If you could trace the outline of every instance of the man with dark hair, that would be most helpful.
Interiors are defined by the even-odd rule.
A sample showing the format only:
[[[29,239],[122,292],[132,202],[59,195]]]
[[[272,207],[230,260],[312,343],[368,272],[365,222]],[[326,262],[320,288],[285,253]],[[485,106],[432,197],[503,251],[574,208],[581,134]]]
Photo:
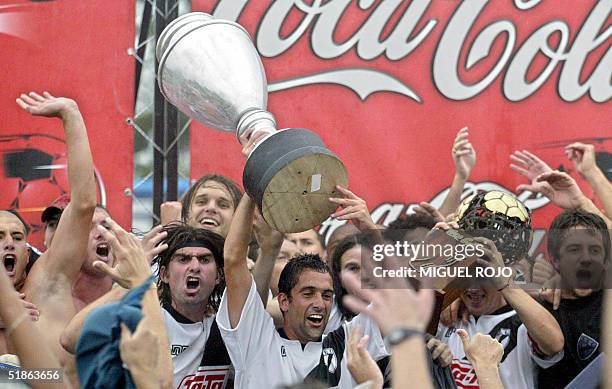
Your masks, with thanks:
[[[559,323],[565,337],[564,358],[552,367],[539,370],[539,388],[563,388],[595,359],[601,351],[600,342],[600,333],[602,314],[603,290],[610,259],[610,233],[604,220],[597,215],[579,209],[565,210],[553,220],[548,236],[548,252],[554,267],[558,274],[556,278],[564,289],[561,290],[561,299],[558,309],[553,309],[553,305],[546,301],[542,303]]]
[[[231,362],[224,345],[215,320],[215,316],[225,285],[223,271],[223,237],[211,231],[184,225],[172,224],[163,228],[168,234],[164,242],[169,247],[158,256],[159,266],[159,276],[158,287],[171,349],[174,371],[174,388],[190,387],[197,382],[206,383],[213,378],[219,382],[227,383]]]
[[[226,282],[227,286],[223,296],[217,317],[217,322],[236,371],[236,388],[275,387],[307,381],[320,381],[331,387],[354,388],[355,384],[347,367],[345,346],[352,327],[358,324],[370,338],[368,350],[375,361],[387,355],[378,326],[361,314],[323,338],[322,337],[331,309],[333,293],[332,279],[328,268],[318,255],[300,255],[290,261],[280,275],[278,299],[284,322],[283,330],[277,331],[271,317],[265,310],[254,281],[248,270],[245,258],[251,234],[255,204],[246,194],[239,205],[231,225],[224,249]]]
[[[163,231],[168,232],[166,237],[159,246],[166,249],[155,258],[159,266],[159,279],[157,285],[163,318],[168,335],[173,368],[173,388],[185,388],[217,384],[219,388],[224,388],[230,377],[231,361],[225,347],[215,320],[215,315],[225,286],[223,269],[224,265],[223,252],[224,239],[219,235],[208,230],[177,223],[173,223],[164,227]],[[103,304],[118,301],[127,292],[121,288],[116,288],[81,311],[67,327],[62,337],[62,345],[70,352],[74,352],[84,319],[91,310]]]

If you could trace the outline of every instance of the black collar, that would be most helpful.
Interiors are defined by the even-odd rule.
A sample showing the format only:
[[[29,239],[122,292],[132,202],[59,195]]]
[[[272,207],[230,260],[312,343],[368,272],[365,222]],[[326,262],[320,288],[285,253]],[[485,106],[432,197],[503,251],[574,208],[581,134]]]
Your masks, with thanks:
[[[166,303],[162,303],[162,307],[178,322],[182,324],[193,324],[197,323],[187,318],[177,311],[171,306],[171,304]]]

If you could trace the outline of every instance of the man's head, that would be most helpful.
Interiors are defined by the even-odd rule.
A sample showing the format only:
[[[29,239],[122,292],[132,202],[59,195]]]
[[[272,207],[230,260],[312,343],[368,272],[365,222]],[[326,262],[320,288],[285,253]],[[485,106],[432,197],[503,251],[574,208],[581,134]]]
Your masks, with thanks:
[[[52,202],[43,212],[41,216],[41,220],[44,224],[45,228],[44,245],[45,248],[49,248],[54,235],[62,213],[65,208],[66,208],[70,201],[70,196],[67,194],[63,194]]]
[[[473,288],[465,289],[462,293],[460,297],[466,308],[469,313],[476,317],[492,313],[506,304],[504,299],[502,293],[494,289],[487,288],[487,289],[475,287]]]
[[[315,254],[319,256],[322,260],[326,261],[326,253],[324,241],[322,236],[318,234],[318,232],[312,229],[306,231],[297,233],[291,233],[287,234],[287,239],[288,239],[298,246],[301,251],[306,254]]]
[[[578,296],[585,296],[591,294],[594,289],[600,289],[605,278],[610,258],[610,233],[604,220],[597,215],[578,209],[564,211],[554,219],[551,225],[548,237],[548,252],[553,262],[553,265],[560,275],[564,286],[572,290]]]
[[[230,179],[224,176],[213,174],[209,174],[200,178],[184,195],[182,201],[182,218],[184,222],[193,227],[206,229],[214,232],[224,237],[227,235],[233,215],[242,195],[240,188]]]
[[[28,227],[18,214],[8,211],[0,211],[0,258],[8,275],[11,279],[16,287],[20,287],[24,280],[26,275],[25,271],[29,254],[29,250],[27,246]]]
[[[279,294],[278,285],[281,273],[285,266],[291,258],[293,258],[301,254],[303,254],[295,244],[287,239],[284,239],[281,248],[274,265],[271,276],[270,283],[270,288],[274,297]]]
[[[91,276],[98,277],[106,277],[106,274],[93,267],[93,263],[98,260],[104,262],[112,267],[114,264],[114,257],[112,251],[108,242],[106,241],[97,227],[100,226],[108,227],[104,220],[110,215],[107,209],[101,205],[98,205],[95,210],[92,221],[87,247],[86,258],[81,268],[82,272]]]
[[[327,324],[333,298],[333,286],[332,279],[327,266],[318,255],[308,254],[302,254],[289,261],[281,273],[279,283],[279,293],[278,297],[279,305],[283,315],[285,332],[290,339],[306,343],[312,341],[319,341]]]
[[[159,276],[158,285],[161,302],[166,305],[170,305],[180,312],[184,310],[193,311],[193,307],[200,308],[204,313],[207,309],[217,311],[222,293],[225,286],[223,270],[223,250],[224,240],[222,236],[206,229],[194,228],[188,225],[173,223],[163,228],[168,234],[164,242],[169,248],[159,255],[157,259],[159,266]]]
[[[333,256],[333,252],[340,242],[346,238],[346,237],[355,235],[360,232],[354,224],[345,224],[338,227],[334,230],[329,238],[328,243],[326,248],[328,263],[331,266],[330,260]]]

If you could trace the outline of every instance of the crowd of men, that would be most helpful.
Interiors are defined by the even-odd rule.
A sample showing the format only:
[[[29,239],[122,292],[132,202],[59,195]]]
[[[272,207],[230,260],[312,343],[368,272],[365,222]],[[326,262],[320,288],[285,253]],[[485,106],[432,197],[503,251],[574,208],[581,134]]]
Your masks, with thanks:
[[[586,197],[571,175],[552,169],[536,155],[524,150],[510,155],[511,168],[529,180],[516,190],[542,194],[562,210],[550,226],[546,255],[530,256],[531,214],[513,195],[499,192],[475,193],[462,200],[464,186],[477,159],[466,127],[459,131],[450,152],[457,170],[449,193],[439,210],[426,203],[386,227],[374,224],[364,200],[347,188],[338,187],[339,197],[329,199],[339,207],[331,217],[347,222],[333,232],[326,243],[315,229],[287,235],[269,228],[252,199],[231,179],[212,173],[202,177],[177,201],[161,206],[161,223],[139,238],[114,222],[108,210],[97,203],[93,163],[84,121],[74,100],[32,92],[19,97],[16,104],[32,115],[54,117],[62,120],[67,147],[70,193],[50,205],[41,215],[45,226],[45,252],[33,259],[27,245],[28,227],[17,211],[0,210],[0,319],[1,377],[15,386],[8,371],[20,371],[31,387],[114,388],[386,388],[541,388],[586,387],[586,382],[603,383],[603,326],[612,327],[612,320],[604,318],[606,276],[610,255],[609,216],[612,212],[612,186],[596,164],[594,146],[575,142],[564,148],[568,158],[593,189],[601,209]],[[435,292],[428,285],[403,278],[381,279],[372,276],[371,251],[376,242],[424,242],[435,232],[456,230],[469,235],[484,249],[475,266],[513,268],[512,276],[474,281],[461,290]],[[519,209],[515,213],[489,206],[495,195]],[[398,265],[397,258],[386,258],[382,266],[391,269]],[[61,372],[60,378],[52,381],[41,373]]]

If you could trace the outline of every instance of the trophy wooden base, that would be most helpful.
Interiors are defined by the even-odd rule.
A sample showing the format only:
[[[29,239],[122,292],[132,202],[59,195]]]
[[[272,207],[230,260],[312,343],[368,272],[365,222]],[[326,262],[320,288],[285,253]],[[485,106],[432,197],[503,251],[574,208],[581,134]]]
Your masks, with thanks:
[[[243,174],[243,183],[246,191],[257,203],[266,222],[277,231],[289,233],[306,231],[320,224],[338,207],[329,201],[329,197],[339,196],[336,185],[348,187],[348,175],[345,167],[336,155],[326,148],[321,139],[313,132],[303,129],[288,129],[279,131],[259,144],[247,160]]]

